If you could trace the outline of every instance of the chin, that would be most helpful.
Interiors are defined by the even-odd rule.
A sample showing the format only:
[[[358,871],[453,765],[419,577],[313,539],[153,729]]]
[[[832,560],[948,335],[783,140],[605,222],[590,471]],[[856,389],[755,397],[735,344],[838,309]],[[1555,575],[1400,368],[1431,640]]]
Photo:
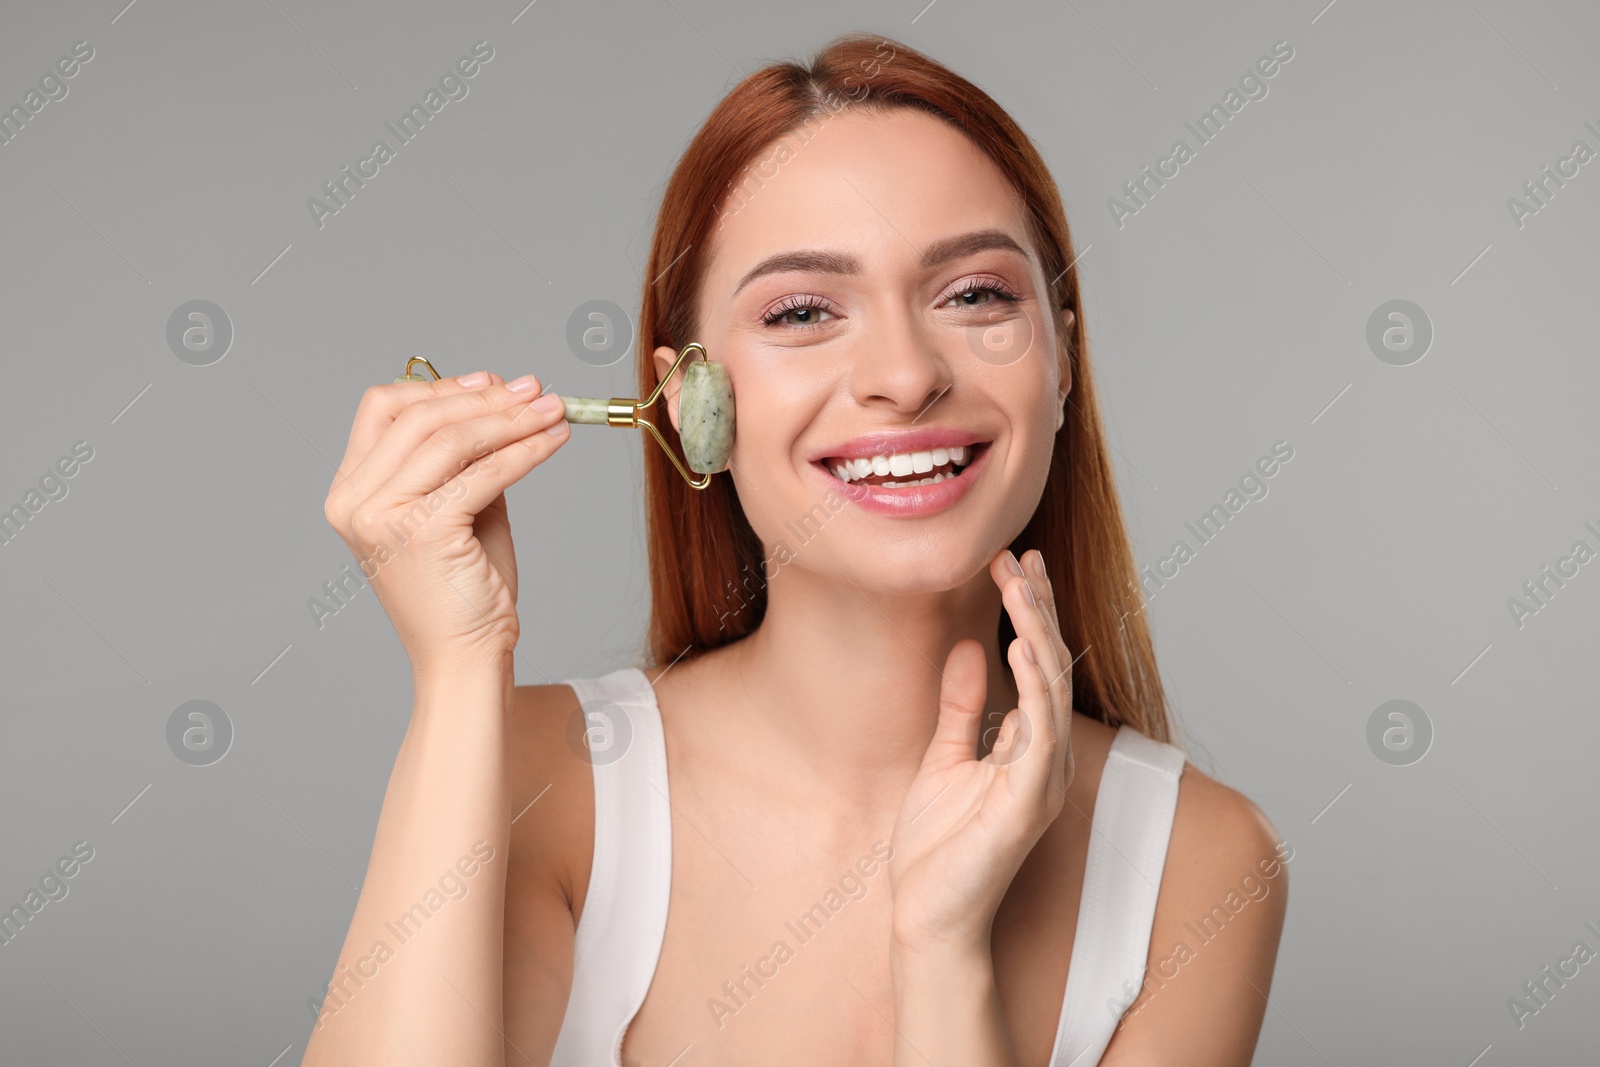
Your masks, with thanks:
[[[957,567],[949,566],[936,569],[914,562],[895,571],[880,569],[861,576],[855,583],[862,591],[892,596],[909,596],[957,591],[987,571],[987,558],[969,567]]]
[[[828,545],[826,559],[819,552],[814,558],[801,560],[801,565],[827,577],[845,581],[862,593],[892,596],[910,596],[956,591],[979,578],[987,582],[988,563],[1004,544],[991,549],[971,545],[958,549],[953,546],[943,547],[931,540],[908,546],[879,541],[872,544],[848,535],[841,529]]]

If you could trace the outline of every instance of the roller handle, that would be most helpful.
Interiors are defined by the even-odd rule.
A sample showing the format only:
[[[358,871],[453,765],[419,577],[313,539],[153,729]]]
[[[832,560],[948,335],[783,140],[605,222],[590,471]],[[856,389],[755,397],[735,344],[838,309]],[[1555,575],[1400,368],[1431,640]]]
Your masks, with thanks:
[[[606,425],[608,421],[608,400],[599,398],[568,396],[562,396],[566,420],[571,423]]]

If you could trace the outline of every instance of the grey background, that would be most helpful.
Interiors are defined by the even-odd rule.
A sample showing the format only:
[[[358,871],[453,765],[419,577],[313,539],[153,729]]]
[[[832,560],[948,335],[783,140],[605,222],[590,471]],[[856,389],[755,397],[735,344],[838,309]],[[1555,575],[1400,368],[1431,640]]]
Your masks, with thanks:
[[[1600,926],[1600,867],[1594,842],[1600,563],[1590,563],[1519,629],[1506,601],[1600,523],[1592,397],[1600,380],[1592,325],[1600,162],[1591,162],[1519,229],[1506,202],[1600,122],[1596,8],[1555,2],[1119,4],[779,4],[718,2],[405,4],[110,2],[0,6],[0,104],[11,107],[79,39],[96,54],[0,154],[5,389],[0,394],[0,507],[10,509],[80,439],[95,455],[0,554],[4,729],[0,750],[0,902],[10,905],[79,839],[96,855],[0,956],[0,1025],[7,1063],[297,1064],[356,898],[387,776],[409,712],[409,668],[370,588],[318,629],[306,604],[352,558],[321,512],[360,392],[423,353],[449,372],[536,373],[560,392],[632,395],[630,361],[596,369],[566,349],[567,317],[583,302],[606,298],[635,313],[653,214],[669,168],[716,100],[763,60],[806,56],[843,30],[874,29],[932,54],[988,89],[1039,143],[1064,193],[1085,276],[1085,311],[1138,561],[1151,565],[1278,440],[1295,458],[1150,602],[1160,661],[1197,764],[1257,800],[1293,847],[1292,899],[1258,1063],[1570,1063],[1598,1037],[1600,963],[1587,966],[1519,1031],[1506,1001]],[[519,683],[605,673],[633,654],[646,611],[636,436],[580,426],[570,447],[509,494],[524,578]],[[495,52],[456,100],[319,231],[305,204],[480,39]],[[1120,229],[1106,204],[1281,39],[1296,52],[1255,100]],[[1424,359],[1402,368],[1379,361],[1365,339],[1373,310],[1395,298],[1420,304],[1436,334]],[[210,367],[189,366],[167,346],[168,316],[192,299],[215,301],[233,323],[232,349]],[[193,767],[167,748],[168,717],[197,698],[222,706],[235,732],[225,759]],[[1394,767],[1368,747],[1369,716],[1395,698],[1418,704],[1435,733],[1426,759]]]

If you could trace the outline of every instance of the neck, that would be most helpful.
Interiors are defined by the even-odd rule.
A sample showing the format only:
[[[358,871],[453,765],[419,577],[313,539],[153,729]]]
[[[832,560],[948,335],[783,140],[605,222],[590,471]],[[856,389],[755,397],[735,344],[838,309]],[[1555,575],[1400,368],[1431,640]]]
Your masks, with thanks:
[[[975,638],[986,651],[988,698],[980,725],[979,753],[989,750],[1003,715],[1017,703],[1015,681],[997,643],[1002,598],[986,568],[960,587],[942,592],[899,595],[866,590],[847,581],[793,568],[779,570],[767,587],[767,608],[755,633],[731,647],[730,667],[741,705],[776,775],[802,777],[814,792],[871,811],[897,808],[922,759],[938,719],[941,683],[947,655],[957,640]]]

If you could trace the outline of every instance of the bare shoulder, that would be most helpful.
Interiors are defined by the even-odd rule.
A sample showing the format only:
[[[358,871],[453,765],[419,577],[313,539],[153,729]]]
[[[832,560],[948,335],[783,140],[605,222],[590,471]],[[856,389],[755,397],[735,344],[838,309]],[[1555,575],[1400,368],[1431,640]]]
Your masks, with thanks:
[[[1186,761],[1181,774],[1157,909],[1158,928],[1164,914],[1169,917],[1187,903],[1196,903],[1214,891],[1236,884],[1248,873],[1271,879],[1281,901],[1287,890],[1286,864],[1293,854],[1262,810],[1242,793],[1214,779]],[[1068,797],[1080,801],[1080,815],[1086,822],[1097,800],[1100,780],[1119,729],[1074,711],[1072,741],[1075,770]]]
[[[1131,1001],[1102,1063],[1110,1067],[1160,1062],[1190,1045],[1193,1033],[1208,1034],[1207,1049],[1184,1061],[1199,1064],[1249,1064],[1262,1024],[1287,908],[1288,866],[1294,853],[1261,809],[1245,795],[1187,764],[1183,768],[1153,924],[1143,985],[1123,999]]]
[[[1170,949],[1192,926],[1202,932],[1232,926],[1253,943],[1232,947],[1255,954],[1275,953],[1287,906],[1288,863],[1294,853],[1262,810],[1250,798],[1186,763],[1181,777],[1152,936],[1152,959],[1159,959],[1156,948]],[[1171,939],[1165,946],[1157,940],[1165,934]]]
[[[1263,811],[1244,794],[1220,782],[1186,762],[1181,778],[1168,853],[1168,869],[1178,876],[1175,884],[1211,884],[1253,870],[1266,877],[1262,861],[1272,860],[1281,867],[1285,858],[1279,854],[1280,836]],[[1286,889],[1287,873],[1273,872],[1281,888]],[[1211,870],[1216,877],[1206,878],[1203,872]]]
[[[579,703],[572,687],[564,684],[516,686],[508,727],[509,804],[512,819],[508,871],[508,911],[515,906],[514,892],[557,892],[577,919],[587,885],[592,856],[594,812],[593,772],[583,747]]]

